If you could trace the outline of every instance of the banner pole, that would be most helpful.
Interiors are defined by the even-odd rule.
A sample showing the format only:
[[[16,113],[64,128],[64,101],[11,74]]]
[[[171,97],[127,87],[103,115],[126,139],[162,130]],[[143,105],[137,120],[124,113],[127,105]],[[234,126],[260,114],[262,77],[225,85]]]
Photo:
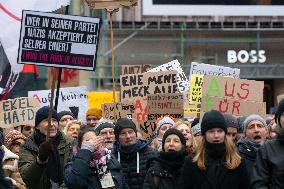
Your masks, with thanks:
[[[111,11],[110,13],[109,11],[110,21],[110,34],[111,42],[110,40],[111,44],[112,58],[112,73],[113,89],[113,100],[114,104],[116,102],[115,91],[115,64],[114,57],[115,59],[114,50],[114,39],[113,32],[112,21],[112,17],[113,11]]]

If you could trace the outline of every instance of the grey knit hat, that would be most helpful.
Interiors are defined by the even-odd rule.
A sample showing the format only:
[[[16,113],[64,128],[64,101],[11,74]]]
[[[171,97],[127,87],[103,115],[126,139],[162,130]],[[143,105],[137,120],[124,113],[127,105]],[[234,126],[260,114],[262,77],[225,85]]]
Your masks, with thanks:
[[[198,123],[191,128],[192,134],[193,135],[195,135],[202,132],[201,131],[200,123]]]
[[[261,116],[254,114],[253,114],[249,116],[244,120],[243,125],[243,131],[245,134],[248,125],[249,125],[250,122],[256,120],[262,122],[262,123],[267,130],[268,128],[266,122]]]

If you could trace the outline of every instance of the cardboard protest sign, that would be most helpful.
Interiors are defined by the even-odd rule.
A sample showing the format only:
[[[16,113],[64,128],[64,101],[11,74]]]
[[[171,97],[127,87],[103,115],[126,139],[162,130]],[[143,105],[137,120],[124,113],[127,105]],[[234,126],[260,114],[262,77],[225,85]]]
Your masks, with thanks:
[[[87,88],[86,86],[80,86],[82,87],[78,87],[60,88],[57,112],[64,111],[62,110],[71,111],[79,120],[84,121],[86,120],[86,113],[88,109],[88,105]],[[51,97],[51,91],[49,90],[41,90],[39,91],[29,91],[28,94],[29,97],[33,97],[37,99],[40,103],[41,107],[45,106],[49,106]],[[56,89],[55,92],[56,94]]]
[[[113,103],[113,92],[111,91],[107,91],[103,92],[89,92],[87,93],[88,97],[88,100],[89,108],[94,108],[101,109],[102,105],[102,104],[109,103]],[[116,102],[119,101],[119,94],[117,91],[115,95],[116,98]]]
[[[120,103],[116,103],[102,104],[102,114],[104,118],[116,121],[120,118],[127,118],[132,119],[134,112],[134,107],[133,102],[118,102]]]
[[[0,103],[1,108],[0,109],[0,123],[2,128],[6,128],[15,127],[21,125],[34,125],[34,121],[36,112],[38,109],[40,105],[37,101],[37,100],[31,97],[32,98],[23,97],[25,98],[19,98],[2,101]]]
[[[152,69],[147,72],[154,72],[167,71],[174,70],[178,72],[177,79],[178,88],[180,93],[182,93],[189,90],[189,81],[185,74],[184,73],[182,69],[178,60],[174,60],[170,62],[159,66]]]
[[[144,64],[140,65],[122,65],[121,71],[121,75],[130,74],[138,74],[146,72],[151,68],[151,65],[149,64]]]
[[[212,97],[202,97],[202,102],[201,106],[202,108],[205,112],[209,111],[213,109],[217,110],[222,113],[233,114],[231,115],[242,116],[247,116],[253,114],[257,114],[261,116],[265,117],[266,113],[265,112],[265,103],[261,102],[246,101],[244,100],[234,99],[223,97],[224,98]],[[208,102],[209,100],[210,104],[208,106]],[[208,98],[210,99],[205,99]]]
[[[160,72],[148,72],[140,74],[134,74],[122,75],[120,76],[121,94],[121,100],[132,100],[137,97],[142,97],[146,96],[150,94],[157,94],[174,93],[178,93],[177,79],[177,72],[175,71],[162,71]]]
[[[237,78],[239,78],[240,73],[240,69],[227,67],[214,65],[200,63],[194,62],[191,63],[190,76],[194,74],[203,75],[223,76],[227,76]]]
[[[99,27],[100,19],[96,18],[66,15],[31,11],[23,11],[21,30],[19,45],[18,60],[18,64],[26,64],[24,63],[32,64],[56,67],[72,68],[86,70],[95,70],[96,56],[99,34]]]
[[[203,96],[225,97],[249,101],[263,102],[263,96],[264,82],[262,81],[255,81],[251,80],[239,79],[227,77],[220,77],[205,75],[203,79],[202,97]]]
[[[193,74],[192,76],[191,74],[190,87],[189,102],[192,104],[199,104],[201,103],[202,91],[203,75],[201,75]]]

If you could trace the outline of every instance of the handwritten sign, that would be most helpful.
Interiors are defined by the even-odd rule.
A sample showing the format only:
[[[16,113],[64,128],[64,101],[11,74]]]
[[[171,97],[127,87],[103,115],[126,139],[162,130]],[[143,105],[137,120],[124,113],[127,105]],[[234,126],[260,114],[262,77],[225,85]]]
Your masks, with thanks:
[[[37,99],[24,97],[25,98],[18,98],[9,100],[1,101],[0,104],[1,108],[0,109],[0,123],[2,128],[7,128],[14,127],[27,124],[28,125],[34,125],[34,121],[36,112],[38,109],[40,105],[37,101]]]
[[[189,102],[192,104],[201,104],[202,90],[203,79],[203,75],[201,75],[193,74],[192,76],[191,74],[190,87]]]
[[[80,87],[76,87],[60,88],[57,112],[63,111],[64,110],[71,111],[79,120],[84,121],[86,120],[86,113],[88,109],[88,105],[87,88],[86,86],[82,86]],[[49,90],[41,90],[39,91],[29,91],[28,94],[29,97],[33,97],[37,99],[40,104],[41,107],[45,106],[49,106],[51,98],[51,91]],[[55,92],[56,94],[56,89]]]
[[[194,62],[191,63],[190,76],[194,74],[203,75],[223,76],[227,76],[237,78],[239,78],[240,73],[240,69],[227,67],[214,65],[200,63]]]
[[[94,108],[101,109],[102,105],[102,104],[109,103],[113,103],[113,92],[111,91],[107,91],[103,92],[89,92],[87,93],[88,97],[88,100],[89,108]],[[119,101],[119,94],[120,93],[116,92],[116,102]]]
[[[177,81],[179,92],[182,93],[189,90],[189,81],[185,74],[184,73],[180,64],[178,61],[179,60],[174,60],[170,62],[159,66],[152,69],[147,72],[152,72],[169,71],[174,70],[178,72],[177,77]]]
[[[144,64],[140,65],[122,65],[121,71],[121,75],[130,74],[138,74],[146,72],[151,68],[151,65],[149,64]]]
[[[121,100],[123,101],[124,99],[128,100],[132,100],[137,97],[143,97],[152,94],[178,93],[178,89],[176,77],[177,77],[177,72],[175,71],[162,71],[160,72],[148,72],[141,74],[134,74],[122,75],[120,76],[121,92]]]
[[[201,107],[205,107],[206,112],[213,109],[217,110],[222,113],[225,113],[234,115],[239,116],[248,116],[252,114],[257,114],[261,116],[265,117],[265,103],[261,102],[255,102],[242,100],[238,100],[229,98],[207,97],[202,97],[202,102]],[[209,105],[205,103],[209,101],[210,101],[210,106],[207,106]],[[205,98],[210,98],[209,100]]]
[[[23,11],[18,58],[18,63],[23,64],[27,63],[32,64],[48,66],[80,69],[93,71],[95,69],[96,57],[99,33],[99,25],[100,19],[96,18],[75,16],[58,14],[40,12],[30,11]]]
[[[102,114],[104,118],[116,121],[120,118],[124,118],[126,117],[130,119],[132,119],[134,112],[134,107],[133,103],[129,102],[122,102],[124,103],[118,102],[120,103],[116,103],[102,104]]]

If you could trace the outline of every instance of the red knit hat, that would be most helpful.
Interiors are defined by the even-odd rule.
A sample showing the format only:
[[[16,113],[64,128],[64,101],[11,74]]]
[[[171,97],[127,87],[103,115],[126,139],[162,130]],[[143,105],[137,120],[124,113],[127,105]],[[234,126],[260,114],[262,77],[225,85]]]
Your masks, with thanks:
[[[13,141],[18,140],[16,139],[21,139],[26,140],[26,137],[20,132],[16,130],[12,130],[8,132],[5,136],[4,145],[9,149],[11,148]]]

